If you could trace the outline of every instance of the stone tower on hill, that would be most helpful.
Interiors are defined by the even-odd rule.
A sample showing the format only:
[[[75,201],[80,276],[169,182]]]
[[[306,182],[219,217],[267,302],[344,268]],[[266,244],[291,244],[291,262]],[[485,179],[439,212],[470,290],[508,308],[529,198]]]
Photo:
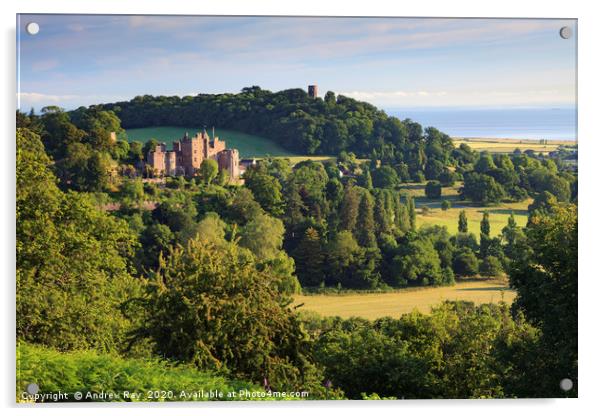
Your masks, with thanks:
[[[309,85],[308,88],[308,95],[313,98],[317,98],[318,96],[318,86],[316,85]]]

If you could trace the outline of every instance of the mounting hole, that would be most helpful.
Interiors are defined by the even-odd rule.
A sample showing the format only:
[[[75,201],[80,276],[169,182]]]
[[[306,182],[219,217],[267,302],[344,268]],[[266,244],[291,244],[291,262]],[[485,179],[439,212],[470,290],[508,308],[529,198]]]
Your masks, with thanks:
[[[570,391],[573,387],[573,383],[571,379],[565,378],[560,381],[560,388],[564,391]]]
[[[38,33],[39,33],[40,28],[38,24],[35,22],[31,22],[26,25],[26,29],[27,33],[31,35],[35,35]]]
[[[39,391],[39,386],[35,383],[31,383],[26,386],[26,390],[30,395],[34,395],[38,393]]]
[[[565,26],[560,29],[559,33],[562,39],[569,39],[572,35],[572,30],[570,27],[566,26]]]

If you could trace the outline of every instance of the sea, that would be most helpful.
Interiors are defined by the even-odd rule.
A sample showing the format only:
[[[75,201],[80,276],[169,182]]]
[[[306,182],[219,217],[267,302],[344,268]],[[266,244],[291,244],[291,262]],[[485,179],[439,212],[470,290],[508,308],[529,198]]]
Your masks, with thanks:
[[[438,108],[434,109],[391,109],[385,110],[388,114],[402,119],[409,118],[425,127],[433,126],[452,137],[473,138],[503,138],[537,140],[545,139],[550,140],[577,140],[577,127],[576,110],[572,108],[524,108],[502,109],[473,109]]]

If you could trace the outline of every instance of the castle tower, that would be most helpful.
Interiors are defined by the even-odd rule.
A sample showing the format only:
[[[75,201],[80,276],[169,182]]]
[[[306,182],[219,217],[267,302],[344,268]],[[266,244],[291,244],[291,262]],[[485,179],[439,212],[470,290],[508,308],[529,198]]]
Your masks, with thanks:
[[[192,138],[187,134],[180,140],[181,158],[182,166],[186,175],[194,175],[195,170],[199,168],[203,159],[203,142],[202,137],[198,134]]]
[[[318,96],[318,86],[316,85],[309,85],[308,88],[308,95],[313,98],[317,98]]]

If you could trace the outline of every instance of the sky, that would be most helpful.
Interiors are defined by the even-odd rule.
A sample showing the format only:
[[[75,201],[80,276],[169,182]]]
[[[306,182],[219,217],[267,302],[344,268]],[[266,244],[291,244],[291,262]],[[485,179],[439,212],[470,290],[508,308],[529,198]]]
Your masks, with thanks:
[[[127,100],[139,95],[195,95],[201,93],[239,92],[242,88],[255,85],[274,91],[317,84],[321,96],[329,90],[388,109],[447,107],[466,108],[552,108],[576,106],[576,35],[567,40],[559,37],[559,28],[569,25],[576,34],[576,20],[534,19],[476,19],[249,17],[90,15],[26,15],[17,15],[17,104],[22,111],[55,104],[68,110],[79,106]],[[28,22],[37,22],[41,28],[37,35],[30,35],[24,30]]]

